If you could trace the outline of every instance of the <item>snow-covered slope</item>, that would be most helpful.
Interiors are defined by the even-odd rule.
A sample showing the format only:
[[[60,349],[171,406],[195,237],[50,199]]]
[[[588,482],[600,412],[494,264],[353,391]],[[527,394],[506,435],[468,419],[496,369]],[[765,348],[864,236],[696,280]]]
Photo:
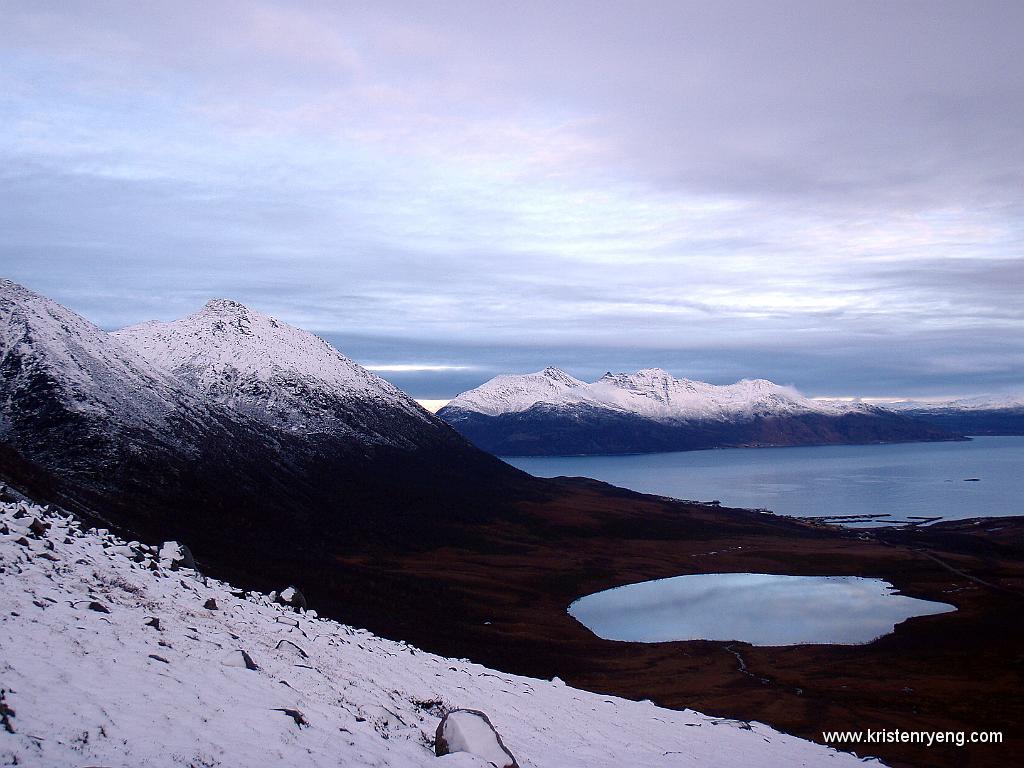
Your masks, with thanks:
[[[72,519],[29,504],[0,504],[0,649],[0,714],[8,728],[0,727],[0,765],[49,766],[308,766],[453,766],[486,768],[487,762],[464,752],[436,758],[433,749],[434,732],[444,711],[465,707],[485,712],[522,768],[570,768],[690,766],[709,768],[864,765],[856,757],[779,733],[759,723],[748,724],[580,691],[560,683],[508,675],[462,660],[442,658],[308,613],[294,613],[258,593],[244,593],[187,569],[170,570],[155,557],[156,549],[81,529]],[[31,530],[35,518],[51,527],[40,534]]]
[[[378,439],[380,435],[373,422],[386,412],[413,419],[425,427],[434,419],[399,389],[353,362],[319,337],[227,299],[215,299],[193,315],[171,322],[149,322],[119,330],[112,335],[147,359],[158,369],[170,374],[212,400],[277,428],[307,432],[359,432],[363,438]]]
[[[83,318],[51,300],[8,280],[0,280],[0,387],[8,400],[26,397],[33,402],[51,398],[69,411],[83,415],[115,417],[122,422],[138,425],[163,421],[183,402],[175,381],[133,350]],[[0,419],[0,436],[12,426],[12,419]]]
[[[810,400],[790,387],[781,386],[763,379],[746,380],[722,386],[686,379],[678,379],[661,369],[645,369],[632,374],[606,374],[594,383],[585,383],[556,368],[549,367],[541,372],[523,375],[502,375],[454,398],[445,409],[475,412],[491,416],[520,412],[540,404],[558,407],[586,406],[633,414],[660,421],[693,420],[730,420],[770,415],[787,415],[795,413],[838,413],[861,410],[857,404]]]

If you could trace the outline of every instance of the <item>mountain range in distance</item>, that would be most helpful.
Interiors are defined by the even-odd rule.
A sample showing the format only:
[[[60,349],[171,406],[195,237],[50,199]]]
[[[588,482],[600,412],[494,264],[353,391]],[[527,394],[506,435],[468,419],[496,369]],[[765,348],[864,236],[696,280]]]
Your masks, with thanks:
[[[908,400],[883,404],[884,408],[907,415],[945,429],[969,435],[1024,435],[1024,396],[986,396],[934,402]]]
[[[963,401],[942,406],[909,402],[883,406],[854,401],[808,399],[795,389],[762,379],[744,380],[727,386],[677,378],[660,369],[645,369],[633,374],[606,374],[593,383],[584,382],[559,369],[550,366],[542,371],[523,375],[501,375],[472,390],[460,394],[439,410],[437,414],[478,446],[498,455],[582,455],[641,453],[719,448],[962,440],[965,434],[1020,434],[1024,423],[1024,402],[1012,399]]]

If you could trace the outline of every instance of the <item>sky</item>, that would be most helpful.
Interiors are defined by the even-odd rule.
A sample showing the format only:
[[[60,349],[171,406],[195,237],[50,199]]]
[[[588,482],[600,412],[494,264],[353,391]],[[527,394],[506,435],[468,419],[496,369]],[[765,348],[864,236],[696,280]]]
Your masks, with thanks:
[[[937,397],[1024,391],[1024,60],[1019,50],[1024,4],[1017,2],[482,2],[59,2],[7,0],[0,10],[0,274],[48,295],[106,328],[188,314],[214,296],[230,297],[324,336],[346,353],[421,398],[448,398],[497,374],[559,366],[584,379],[650,366],[717,383],[763,376],[816,396]]]

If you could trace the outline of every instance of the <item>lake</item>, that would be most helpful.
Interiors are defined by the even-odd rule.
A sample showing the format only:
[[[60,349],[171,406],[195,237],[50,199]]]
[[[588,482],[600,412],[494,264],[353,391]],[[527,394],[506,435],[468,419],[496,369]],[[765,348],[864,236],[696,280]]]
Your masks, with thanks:
[[[1024,437],[978,437],[966,442],[914,443],[879,445],[731,449],[617,456],[505,458],[507,462],[539,477],[584,476],[642,492],[702,501],[719,500],[725,506],[769,509],[779,514],[802,517],[888,515],[882,522],[934,517],[950,519],[1024,514]]]
[[[627,585],[583,597],[569,606],[569,613],[602,639],[647,643],[690,640],[742,641],[756,645],[773,646],[804,644],[864,644],[893,631],[895,625],[909,618],[953,611],[955,606],[898,595],[891,584],[879,579],[844,576],[815,577],[741,573],[688,575]]]

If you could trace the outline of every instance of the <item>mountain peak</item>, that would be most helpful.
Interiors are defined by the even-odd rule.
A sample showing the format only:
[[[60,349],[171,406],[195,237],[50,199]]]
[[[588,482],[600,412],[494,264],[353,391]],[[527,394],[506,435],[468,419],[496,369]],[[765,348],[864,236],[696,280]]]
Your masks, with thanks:
[[[524,411],[541,404],[562,408],[596,408],[666,421],[703,419],[726,420],[764,415],[833,411],[851,407],[817,403],[806,398],[792,388],[779,385],[764,379],[742,380],[734,384],[721,386],[687,379],[678,379],[663,369],[655,367],[642,369],[634,373],[606,373],[594,383],[581,382],[553,366],[537,373],[522,375],[501,375],[473,390],[460,394],[447,405],[448,412],[459,409],[491,415]]]
[[[199,312],[171,322],[149,322],[123,329],[113,334],[161,369],[189,383],[215,400],[276,427],[291,430],[354,429],[374,433],[372,425],[360,424],[354,414],[365,412],[369,403],[396,408],[421,421],[427,416],[412,400],[387,382],[350,360],[319,336],[253,310],[235,300],[219,298],[209,301]]]
[[[245,305],[232,299],[226,298],[213,298],[206,303],[202,311],[209,314],[227,314],[231,315],[242,314],[250,314],[251,310]]]
[[[219,298],[208,301],[201,311],[192,317],[208,319],[211,330],[218,334],[233,333],[244,335],[253,335],[253,313],[245,305],[230,299]]]

